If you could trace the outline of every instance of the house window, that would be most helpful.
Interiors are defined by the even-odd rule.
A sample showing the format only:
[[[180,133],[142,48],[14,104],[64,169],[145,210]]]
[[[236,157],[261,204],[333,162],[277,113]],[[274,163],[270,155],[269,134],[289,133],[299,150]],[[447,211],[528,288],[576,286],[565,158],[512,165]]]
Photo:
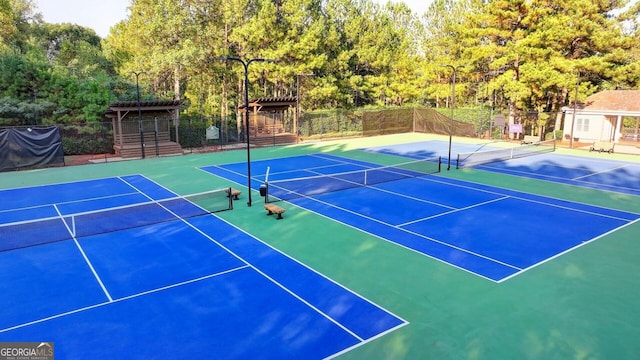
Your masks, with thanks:
[[[576,131],[581,132],[588,132],[589,130],[589,119],[584,119],[578,118],[576,124]]]

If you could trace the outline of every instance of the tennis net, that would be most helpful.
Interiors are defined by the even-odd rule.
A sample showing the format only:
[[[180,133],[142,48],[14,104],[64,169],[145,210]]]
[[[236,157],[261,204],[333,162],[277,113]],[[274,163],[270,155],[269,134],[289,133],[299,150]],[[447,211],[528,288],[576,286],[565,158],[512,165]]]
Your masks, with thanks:
[[[267,182],[266,186],[265,202],[271,202],[285,200],[290,200],[301,197],[307,197],[354,188],[374,185],[386,182],[418,177],[440,172],[441,168],[441,157],[414,161],[394,165],[340,173],[317,175],[305,177]]]
[[[500,149],[463,153],[459,153],[457,157],[456,168],[467,167],[519,158],[527,157],[555,151],[556,147],[556,140],[551,140],[543,141],[511,148]]]
[[[51,205],[60,215],[58,216],[0,224],[0,251],[5,251],[66,240],[108,233],[169,222],[233,209],[233,201],[230,195],[230,188],[200,193],[104,209],[68,214],[61,214],[56,204]]]

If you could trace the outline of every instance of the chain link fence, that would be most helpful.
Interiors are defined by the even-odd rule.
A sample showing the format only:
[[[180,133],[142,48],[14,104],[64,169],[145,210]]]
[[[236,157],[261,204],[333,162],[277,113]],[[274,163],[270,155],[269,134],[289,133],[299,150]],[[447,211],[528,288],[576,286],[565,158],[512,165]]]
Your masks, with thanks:
[[[350,111],[341,109],[303,113],[297,124],[297,133],[293,134],[293,123],[285,123],[284,131],[298,136],[302,141],[349,137],[369,136],[412,131],[443,134],[448,133],[451,123],[448,117],[441,115],[430,109],[404,109],[357,111]],[[198,152],[215,151],[234,147],[242,142],[235,116],[227,117],[181,117],[177,126],[171,117],[152,119],[144,119],[143,126],[145,143],[159,142],[152,137],[157,128],[162,127],[162,139],[179,143],[184,152]],[[138,133],[139,124],[136,120],[128,122],[132,128],[123,129],[114,129],[112,121],[81,124],[67,124],[59,125],[65,155],[114,154],[114,145],[117,141],[120,130],[132,136]],[[546,135],[553,131],[554,115],[531,112],[525,112],[516,120],[524,125],[523,132],[528,135]],[[484,113],[474,113],[471,118],[482,118],[482,122],[474,125],[468,121],[453,121],[455,126],[454,134],[460,136],[480,136],[489,130],[502,132],[503,128],[489,127],[490,122]],[[637,141],[638,130],[635,125],[625,130],[631,141]]]
[[[181,145],[183,149],[190,151],[207,151],[211,149],[221,148],[227,145],[238,143],[240,138],[235,117],[217,117],[213,118],[193,117],[183,117],[179,119],[179,124],[176,135],[176,126],[171,126],[171,141],[177,142]]]

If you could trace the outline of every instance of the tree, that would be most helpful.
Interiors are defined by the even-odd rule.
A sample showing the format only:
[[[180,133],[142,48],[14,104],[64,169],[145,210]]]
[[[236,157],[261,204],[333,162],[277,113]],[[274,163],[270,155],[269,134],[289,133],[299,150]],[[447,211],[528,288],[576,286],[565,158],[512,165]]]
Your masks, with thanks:
[[[32,27],[39,25],[42,21],[40,15],[34,12],[35,6],[32,0],[0,0],[0,52],[10,50],[19,53],[27,53],[29,46],[29,39],[32,33]]]
[[[633,41],[622,33],[620,25],[610,14],[621,2],[603,1],[571,0],[567,1],[545,0],[492,1],[482,6],[481,16],[468,17],[465,26],[470,31],[462,32],[467,49],[462,57],[472,59],[476,70],[493,75],[489,83],[489,89],[503,92],[509,103],[511,116],[518,119],[521,110],[557,111],[568,102],[569,90],[575,88],[576,80],[580,76],[582,97],[598,90],[620,86],[624,81],[615,77],[620,69],[632,60],[627,54]]]

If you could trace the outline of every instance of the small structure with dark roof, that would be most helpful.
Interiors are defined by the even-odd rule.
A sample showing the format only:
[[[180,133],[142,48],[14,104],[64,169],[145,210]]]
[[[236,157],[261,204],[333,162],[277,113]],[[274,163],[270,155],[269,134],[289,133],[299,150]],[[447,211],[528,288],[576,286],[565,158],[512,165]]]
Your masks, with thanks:
[[[114,139],[114,148],[116,155],[125,158],[135,158],[149,156],[157,156],[182,154],[182,149],[178,141],[179,112],[181,105],[180,100],[166,101],[157,100],[153,101],[141,101],[138,105],[138,101],[120,101],[111,103],[104,115],[112,120]],[[174,126],[175,141],[171,140],[171,126]]]

